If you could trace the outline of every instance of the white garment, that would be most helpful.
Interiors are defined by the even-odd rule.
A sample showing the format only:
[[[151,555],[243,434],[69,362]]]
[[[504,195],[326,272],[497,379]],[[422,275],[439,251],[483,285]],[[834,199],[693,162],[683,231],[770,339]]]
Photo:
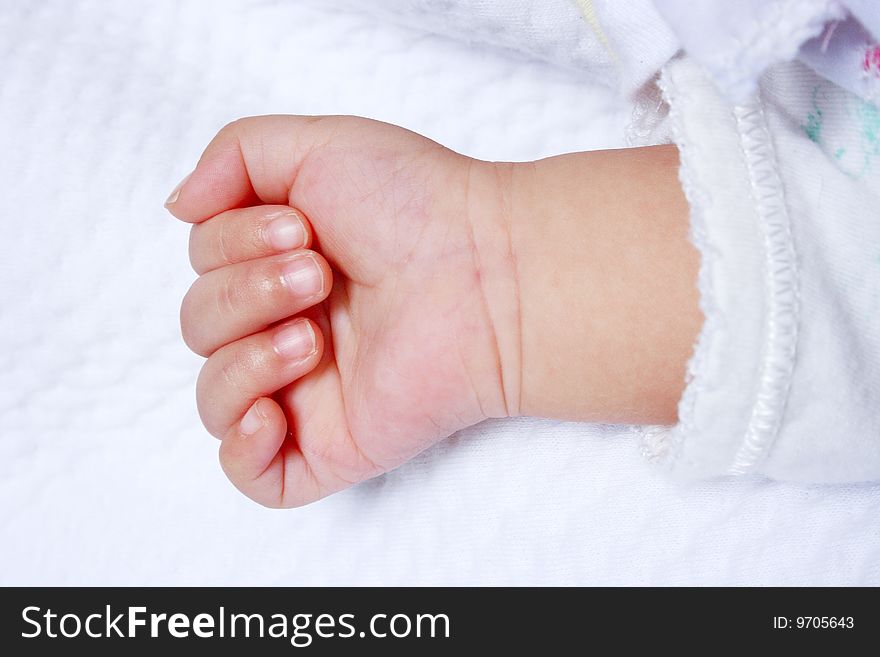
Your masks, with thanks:
[[[702,64],[725,96],[736,102],[746,101],[756,88],[758,79],[767,68],[774,64],[795,59],[803,43],[821,33],[828,21],[842,19],[846,14],[838,3],[825,0],[707,0],[654,0],[657,9],[680,40],[683,51]]]
[[[661,83],[671,108],[672,131],[682,157],[681,179],[692,210],[693,238],[702,255],[700,278],[701,302],[706,320],[688,371],[689,383],[679,408],[680,423],[670,432],[653,436],[648,442],[674,471],[690,476],[760,472],[777,478],[818,482],[860,481],[880,478],[880,162],[878,144],[880,117],[876,107],[833,85],[797,61],[774,66],[762,76],[758,92],[742,104],[732,106],[725,101],[704,70],[686,58],[667,65]]]

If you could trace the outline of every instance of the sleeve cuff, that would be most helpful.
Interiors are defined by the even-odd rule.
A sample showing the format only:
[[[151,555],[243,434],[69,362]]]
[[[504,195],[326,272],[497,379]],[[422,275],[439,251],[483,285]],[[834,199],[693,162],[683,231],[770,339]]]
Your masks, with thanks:
[[[708,75],[688,58],[678,58],[666,65],[658,82],[670,109],[670,129],[681,156],[680,180],[691,209],[691,239],[701,255],[699,279],[700,302],[705,321],[687,369],[687,385],[679,406],[679,424],[670,428],[643,429],[643,449],[650,458],[668,466],[676,475],[689,479],[754,472],[770,450],[780,430],[793,372],[798,336],[798,275],[789,218],[772,141],[761,106],[756,96],[732,107],[718,92]]]

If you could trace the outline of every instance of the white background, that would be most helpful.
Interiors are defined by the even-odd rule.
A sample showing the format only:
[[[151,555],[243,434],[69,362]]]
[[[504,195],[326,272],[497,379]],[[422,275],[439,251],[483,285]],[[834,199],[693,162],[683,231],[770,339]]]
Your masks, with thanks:
[[[266,113],[354,113],[399,123],[471,155],[493,159],[526,159],[565,151],[620,146],[630,109],[580,75],[497,48],[472,45],[315,1],[89,2],[6,0],[0,8],[0,500],[0,584],[880,584],[880,487],[796,487],[767,481],[723,481],[687,487],[670,482],[641,459],[635,440],[627,429],[526,420],[487,423],[461,433],[391,474],[304,509],[284,512],[264,510],[236,493],[216,465],[217,443],[198,424],[192,390],[201,360],[187,352],[178,336],[178,303],[193,277],[186,260],[187,228],[163,212],[162,201],[219,127],[238,116]]]

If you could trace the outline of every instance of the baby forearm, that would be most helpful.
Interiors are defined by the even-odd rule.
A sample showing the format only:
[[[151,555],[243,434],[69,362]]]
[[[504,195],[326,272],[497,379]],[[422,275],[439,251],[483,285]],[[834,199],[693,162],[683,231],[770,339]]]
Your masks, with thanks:
[[[520,353],[510,359],[520,361],[519,414],[590,421],[656,423],[673,422],[685,379],[685,366],[702,322],[696,285],[699,255],[687,239],[688,209],[677,178],[678,158],[674,146],[573,154],[546,159],[530,165],[512,165],[507,173],[510,187],[509,221],[518,286]]]

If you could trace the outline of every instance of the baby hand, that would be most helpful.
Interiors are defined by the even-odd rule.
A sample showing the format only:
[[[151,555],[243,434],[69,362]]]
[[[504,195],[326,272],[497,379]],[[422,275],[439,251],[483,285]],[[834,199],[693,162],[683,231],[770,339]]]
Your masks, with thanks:
[[[684,370],[702,321],[696,294],[697,253],[688,242],[688,209],[677,179],[677,152],[669,146],[569,154],[523,164],[488,163],[467,158],[401,128],[353,117],[279,117],[248,118],[225,127],[207,148],[194,172],[168,200],[172,214],[193,224],[191,259],[200,276],[183,301],[182,328],[187,344],[207,358],[196,392],[203,423],[222,440],[220,455],[224,471],[245,494],[268,506],[302,505],[386,471],[457,430],[490,417],[529,415],[566,419],[654,424],[673,422],[684,382]]]
[[[483,419],[516,413],[509,374],[505,377],[501,361],[508,334],[495,329],[515,319],[512,265],[502,245],[508,242],[500,211],[497,173],[491,164],[471,160],[401,128],[353,117],[278,117],[249,118],[226,126],[209,145],[195,170],[170,197],[166,207],[178,218],[193,223],[189,256],[199,277],[184,299],[180,318],[186,344],[207,359],[197,383],[198,410],[207,429],[222,440],[219,459],[229,478],[244,494],[269,507],[299,506],[392,469],[442,438]]]

